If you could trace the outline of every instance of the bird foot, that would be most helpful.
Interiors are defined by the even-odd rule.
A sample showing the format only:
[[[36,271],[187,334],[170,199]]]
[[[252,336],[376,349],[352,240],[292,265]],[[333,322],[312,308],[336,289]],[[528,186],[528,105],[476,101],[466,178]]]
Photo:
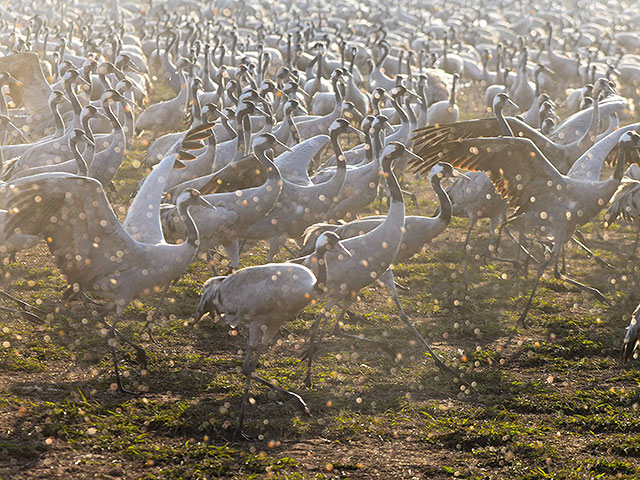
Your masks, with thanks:
[[[240,424],[234,431],[233,435],[232,436],[232,441],[234,442],[241,441],[254,443],[256,440],[255,438],[248,435],[243,432],[242,427]]]

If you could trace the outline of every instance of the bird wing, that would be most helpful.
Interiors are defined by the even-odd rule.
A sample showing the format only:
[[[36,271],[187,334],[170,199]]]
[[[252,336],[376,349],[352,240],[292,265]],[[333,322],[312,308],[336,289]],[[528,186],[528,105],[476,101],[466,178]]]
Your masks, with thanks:
[[[640,339],[640,304],[632,315],[630,324],[627,328],[621,351],[621,360],[624,364],[631,359]]]
[[[0,71],[6,71],[22,83],[20,86],[12,86],[10,89],[11,96],[14,101],[19,107],[24,106],[29,113],[29,116],[35,121],[41,122],[46,119],[52,119],[53,115],[50,110],[48,100],[52,90],[45,78],[40,65],[39,59],[37,54],[33,52],[24,52],[5,56],[0,59]]]
[[[326,145],[329,140],[328,135],[317,135],[306,140],[292,147],[293,152],[285,152],[277,157],[274,161],[276,165],[279,169],[283,178],[292,182],[307,185],[309,184],[308,168],[310,163],[318,152]]]
[[[438,157],[438,161],[450,161],[448,157],[443,157],[441,147],[444,143],[472,138],[499,137],[503,136],[497,120],[494,116],[489,118],[478,119],[448,124],[429,126],[415,131],[413,152],[425,159]],[[529,138],[542,151],[546,158],[553,160],[558,148],[546,137],[539,132],[517,118],[511,117],[505,117],[515,137],[520,138]]]
[[[106,275],[126,268],[125,256],[135,254],[138,245],[120,223],[106,197],[101,184],[96,179],[65,174],[44,174],[20,179],[10,185],[6,195],[10,216],[7,227],[9,231],[38,235],[45,238],[58,266],[68,276],[70,283],[77,283],[88,289],[93,289],[94,282]]]
[[[526,138],[506,137],[475,138],[447,143],[441,147],[441,156],[448,159],[453,166],[474,171],[486,171],[499,194],[509,201],[510,206],[522,207],[530,202],[532,198],[544,193],[553,187],[562,189],[567,180],[545,157],[532,141]],[[421,174],[425,173],[441,159],[437,156],[421,161],[412,160],[414,171]]]
[[[605,215],[607,225],[613,223],[621,215],[627,222],[632,223],[640,212],[640,182],[629,178],[624,178],[615,193],[611,199],[610,205]]]
[[[189,151],[199,150],[205,146],[199,141],[211,135],[212,124],[202,124],[190,130],[181,140],[181,146],[177,154],[170,154],[157,164],[143,182],[130,207],[123,223],[124,229],[132,235],[137,241],[145,243],[159,243],[164,241],[160,211],[163,193],[170,173],[176,164],[176,160],[182,160],[189,161],[195,158]]]

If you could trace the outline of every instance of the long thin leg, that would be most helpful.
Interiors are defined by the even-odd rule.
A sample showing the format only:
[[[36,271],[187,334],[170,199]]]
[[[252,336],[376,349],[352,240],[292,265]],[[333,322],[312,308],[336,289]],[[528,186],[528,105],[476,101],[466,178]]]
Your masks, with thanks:
[[[21,300],[11,295],[3,290],[0,290],[0,296],[12,301],[19,305],[20,307],[24,309],[28,309],[44,313],[44,311],[33,306],[28,303]]]
[[[468,271],[469,255],[468,253],[470,240],[472,231],[475,224],[475,219],[469,219],[469,225],[465,240],[463,256],[463,268],[464,290],[464,295],[466,296],[468,289],[468,282],[469,284],[468,275]]]
[[[6,307],[0,306],[0,312],[4,312],[11,313],[23,316],[23,317],[32,322],[40,324],[44,323],[42,319],[34,314],[25,310],[18,310]]]
[[[575,243],[582,249],[586,252],[589,258],[594,258],[595,261],[606,268],[612,269],[616,268],[610,264],[602,259],[596,254],[589,249],[584,243],[585,241],[584,237],[580,231],[576,231],[574,235],[571,239]]]
[[[307,353],[307,373],[305,379],[305,387],[310,388],[312,384],[311,379],[311,371],[313,359],[316,347],[316,336],[322,319],[325,313],[329,311],[325,308],[316,317],[313,324],[311,328],[311,333],[309,341],[309,347]]]
[[[452,370],[448,367],[442,361],[433,351],[430,346],[413,324],[406,313],[403,308],[396,289],[395,289],[393,272],[390,269],[382,275],[380,280],[389,291],[393,298],[399,313],[401,319],[411,330],[428,352],[435,362],[437,367],[448,372],[452,372]]]
[[[145,323],[143,327],[143,331],[146,331],[149,336],[149,338],[153,343],[157,343],[154,338],[152,332],[152,324],[155,323],[158,314],[163,305],[170,286],[174,281],[167,283],[163,291],[160,299],[156,307],[153,311],[149,319]],[[174,279],[175,282],[178,279]]]
[[[640,221],[638,222],[637,223],[637,230],[635,239],[633,247],[631,253],[628,258],[630,260],[635,258],[635,253],[638,247],[638,246],[640,239]]]
[[[558,271],[557,266],[554,270],[555,279],[556,278],[575,286],[580,289],[588,292],[592,294],[600,301],[608,305],[612,305],[611,304],[608,299],[606,299],[600,291],[594,288],[581,283],[575,280],[570,278]]]
[[[116,337],[117,333],[116,326],[119,319],[117,316],[110,328],[110,333],[108,343],[111,350],[113,361],[117,387],[118,392],[128,394],[135,395],[135,392],[125,389],[123,386],[120,374],[118,359],[117,354],[117,344]]]
[[[530,295],[526,305],[520,316],[519,315],[518,323],[524,327],[527,327],[526,318],[536,292],[540,279],[549,263],[550,257],[540,264],[534,284]]]

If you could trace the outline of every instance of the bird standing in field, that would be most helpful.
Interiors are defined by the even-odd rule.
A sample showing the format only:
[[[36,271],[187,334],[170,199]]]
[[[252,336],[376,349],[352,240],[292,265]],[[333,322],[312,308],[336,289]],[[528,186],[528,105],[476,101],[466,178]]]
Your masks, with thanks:
[[[197,190],[188,189],[181,193],[176,202],[180,212],[187,220],[187,240],[180,245],[166,244],[160,233],[151,240],[128,231],[115,214],[100,183],[95,179],[63,173],[47,173],[19,179],[2,189],[9,215],[6,231],[40,236],[46,240],[59,268],[67,277],[70,284],[84,292],[94,292],[115,301],[116,317],[111,325],[109,343],[113,359],[117,390],[122,393],[133,393],[124,389],[120,376],[115,339],[116,335],[131,344],[120,335],[115,327],[129,303],[141,295],[151,293],[163,287],[183,273],[193,260],[197,252],[200,234],[188,210],[193,204],[216,208],[202,198]],[[145,230],[152,230],[154,225],[161,230],[158,206],[139,221],[138,230],[144,231],[144,218],[151,225]],[[192,158],[188,152],[182,151],[164,160],[179,164],[179,158]],[[192,140],[189,147],[197,149],[203,146]],[[139,357],[145,353],[140,347],[134,345]],[[162,195],[161,187],[157,192],[158,197]],[[152,204],[153,199],[145,197]]]
[[[485,170],[498,191],[516,210],[508,220],[506,225],[514,225],[522,229],[533,228],[553,237],[553,246],[548,256],[540,264],[532,291],[527,303],[519,318],[519,323],[524,324],[541,277],[549,264],[554,264],[554,276],[568,283],[593,294],[602,302],[608,303],[605,297],[596,289],[569,278],[558,270],[557,260],[565,243],[571,238],[577,228],[587,223],[599,213],[618,188],[631,152],[640,148],[640,135],[630,130],[621,136],[618,145],[617,165],[611,177],[602,181],[578,179],[563,175],[555,168],[531,140],[526,138],[502,137],[459,140],[442,145],[443,152],[451,157],[454,166],[471,170]],[[437,160],[416,162],[416,171],[428,171]]]
[[[251,381],[256,380],[273,389],[294,399],[298,407],[308,413],[308,409],[302,398],[293,392],[284,389],[254,374],[258,359],[266,350],[270,342],[283,324],[294,317],[324,292],[327,279],[326,258],[327,251],[334,251],[343,256],[350,256],[349,251],[339,242],[339,238],[334,232],[326,232],[318,239],[316,253],[319,259],[316,276],[308,267],[292,263],[272,263],[240,269],[231,275],[212,277],[205,282],[200,302],[196,314],[196,322],[206,314],[213,316],[219,315],[234,328],[243,323],[249,326],[249,344],[242,367],[246,380],[240,416],[236,434],[241,432],[245,415]]]

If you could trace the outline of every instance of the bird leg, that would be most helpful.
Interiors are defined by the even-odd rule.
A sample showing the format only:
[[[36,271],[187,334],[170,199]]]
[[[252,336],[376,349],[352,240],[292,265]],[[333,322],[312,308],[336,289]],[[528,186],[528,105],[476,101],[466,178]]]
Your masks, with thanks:
[[[555,278],[559,279],[565,282],[575,286],[584,291],[591,293],[600,301],[608,305],[611,305],[610,301],[604,297],[602,293],[598,290],[592,287],[590,287],[566,276],[566,275],[558,271],[557,264],[554,270],[554,274]]]
[[[628,259],[631,260],[635,258],[635,253],[638,247],[638,246],[640,239],[640,222],[638,222],[637,226],[637,230],[635,239],[631,254],[629,255]]]
[[[26,319],[35,323],[42,324],[45,322],[39,316],[29,310],[41,313],[45,313],[44,311],[25,302],[13,296],[2,290],[0,290],[0,296],[14,302],[19,306],[19,310],[12,309],[7,307],[2,307],[0,310],[1,311],[23,315],[22,316]]]
[[[593,258],[599,264],[607,268],[612,269],[616,268],[610,264],[602,259],[596,254],[589,249],[585,244],[585,239],[581,232],[576,231],[571,239],[575,243],[586,252],[589,258]]]
[[[382,276],[380,280],[383,284],[390,292],[393,298],[399,313],[401,319],[411,330],[428,352],[435,362],[437,367],[441,370],[451,373],[453,372],[433,351],[424,338],[415,327],[405,312],[403,308],[396,289],[395,290],[393,273],[389,268]]]
[[[114,325],[110,325],[107,321],[103,319],[103,323],[111,330],[113,330],[117,338],[128,345],[136,351],[136,360],[141,366],[146,367],[148,364],[148,360],[146,352],[143,348],[138,345],[128,338],[118,330],[115,327],[115,322]]]
[[[110,328],[110,332],[109,337],[108,344],[110,348],[112,355],[114,367],[114,371],[116,379],[117,389],[119,393],[127,394],[136,395],[136,393],[132,391],[125,389],[123,386],[120,374],[118,359],[117,354],[117,344],[116,337],[118,334],[116,327],[118,320],[117,316]]]
[[[414,206],[418,206],[418,203],[416,194],[409,191],[403,190],[401,190],[402,194],[405,196],[409,197]]]
[[[155,323],[158,313],[162,307],[166,297],[169,288],[171,284],[178,280],[176,278],[171,282],[167,283],[163,291],[160,299],[156,307],[151,315],[148,319],[143,327],[143,331],[146,331],[149,336],[149,338],[153,343],[157,343],[153,336],[152,331],[152,324]]]
[[[285,389],[279,386],[274,384],[259,376],[252,374],[251,377],[252,379],[257,381],[281,394],[288,396],[294,400],[298,409],[302,412],[310,415],[310,411],[307,405],[302,398],[302,397],[294,392]]]
[[[314,354],[318,344],[322,341],[322,335],[316,342],[316,337],[323,316],[328,315],[333,307],[333,305],[325,305],[325,307],[317,316],[311,328],[311,333],[309,341],[309,347],[307,351],[307,373],[305,379],[305,387],[310,388],[312,384],[311,379],[311,371]],[[344,315],[344,313],[350,304],[352,302],[345,302],[346,307],[342,309],[340,320]]]
[[[465,240],[463,258],[463,267],[464,289],[464,296],[466,296],[468,291],[468,266],[469,258],[468,254],[469,244],[473,227],[474,228],[475,220],[469,220],[469,225]]]
[[[539,267],[535,281],[530,295],[526,305],[519,317],[518,323],[525,328],[527,328],[526,319],[529,310],[540,280],[540,279],[549,263],[551,256],[542,262]]]
[[[592,225],[597,236],[599,240],[604,240],[604,237],[597,224],[595,220],[595,218],[592,222]],[[639,232],[640,234],[640,231]]]
[[[4,312],[16,314],[21,315],[28,320],[40,324],[44,323],[42,319],[34,314],[30,312],[23,310],[18,310],[6,307],[0,306],[0,312]]]

